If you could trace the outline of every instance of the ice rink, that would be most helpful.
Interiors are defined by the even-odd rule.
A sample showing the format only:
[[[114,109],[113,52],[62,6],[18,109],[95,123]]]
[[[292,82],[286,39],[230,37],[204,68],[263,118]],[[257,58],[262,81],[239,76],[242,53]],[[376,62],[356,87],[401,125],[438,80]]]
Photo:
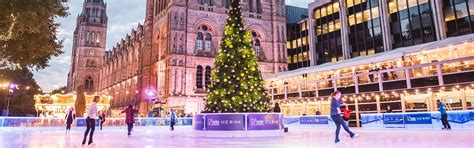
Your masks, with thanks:
[[[309,129],[295,128],[290,128],[288,133],[283,137],[253,138],[200,138],[194,137],[191,127],[177,127],[172,135],[167,127],[136,127],[133,132],[131,137],[126,136],[126,129],[123,127],[104,127],[103,131],[96,129],[94,136],[94,144],[89,146],[83,146],[81,145],[84,128],[78,128],[74,127],[70,134],[66,135],[63,128],[0,128],[0,147],[5,148],[23,148],[28,147],[37,148],[49,148],[91,147],[104,148],[108,147],[112,148],[169,147],[198,147],[203,148],[216,147],[220,148],[239,147],[267,147],[271,148],[282,147],[313,147],[324,148],[339,147],[350,148],[354,147],[373,148],[383,147],[384,148],[400,147],[407,148],[411,147],[422,148],[474,148],[474,130],[457,130],[447,131],[428,129],[389,129],[379,130],[351,128],[362,136],[356,139],[350,139],[345,132],[341,130],[341,137],[342,143],[334,144],[334,129],[321,129],[313,128]]]

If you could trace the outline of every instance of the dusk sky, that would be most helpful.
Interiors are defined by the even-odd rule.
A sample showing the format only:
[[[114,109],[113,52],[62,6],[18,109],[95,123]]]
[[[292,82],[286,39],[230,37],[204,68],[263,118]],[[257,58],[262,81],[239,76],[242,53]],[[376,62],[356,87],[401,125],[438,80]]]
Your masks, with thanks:
[[[60,18],[56,19],[61,25],[58,34],[58,38],[64,39],[64,49],[63,47],[64,54],[54,58],[50,62],[50,67],[39,71],[34,71],[34,77],[39,85],[47,92],[51,91],[51,90],[62,86],[66,86],[67,82],[67,75],[69,71],[69,67],[71,62],[71,57],[73,34],[75,28],[77,16],[81,13],[82,9],[83,0],[71,0],[68,3],[70,15],[65,18]],[[137,27],[139,23],[143,24],[143,20],[145,13],[145,4],[146,0],[107,0],[107,13],[108,17],[107,40],[107,45],[106,50],[110,49],[127,34],[130,33],[132,29]],[[315,0],[286,0],[286,4],[289,5],[307,8],[307,4]]]

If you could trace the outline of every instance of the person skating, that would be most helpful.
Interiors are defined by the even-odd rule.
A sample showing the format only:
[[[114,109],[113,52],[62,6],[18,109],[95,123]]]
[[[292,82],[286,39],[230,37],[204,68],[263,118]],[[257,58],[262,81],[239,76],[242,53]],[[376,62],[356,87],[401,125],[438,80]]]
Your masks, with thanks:
[[[75,119],[75,115],[74,108],[72,107],[70,107],[67,112],[65,117],[66,123],[67,124],[66,127],[66,134],[69,133],[70,133],[71,125]]]
[[[90,131],[90,135],[88,145],[92,144],[93,142],[93,134],[95,130],[95,119],[96,119],[98,115],[97,108],[97,102],[99,101],[100,97],[98,96],[94,96],[93,101],[90,106],[87,114],[86,123],[87,127],[85,132],[82,144],[84,145],[86,141],[86,138]]]
[[[341,92],[337,91],[336,91],[332,93],[330,98],[332,98],[331,103],[331,109],[330,111],[332,120],[333,120],[336,126],[335,143],[339,143],[340,142],[339,135],[341,125],[343,126],[344,130],[348,133],[349,133],[351,138],[355,138],[359,137],[359,135],[354,133],[351,131],[349,129],[346,124],[342,118],[340,114],[340,110],[341,102],[340,100],[341,96]]]
[[[102,130],[103,124],[105,121],[105,113],[102,111],[101,115],[99,116],[100,122],[100,130]]]
[[[131,130],[133,129],[134,119],[134,115],[138,113],[138,110],[137,110],[132,107],[134,106],[130,104],[127,109],[123,110],[120,114],[125,113],[126,117],[126,122],[128,129],[127,127],[128,131],[128,136],[131,136]]]
[[[171,111],[170,114],[170,130],[173,131],[174,131],[174,129],[175,121],[176,117],[174,109],[169,110]]]
[[[437,100],[438,111],[440,111],[441,115],[441,120],[443,125],[443,129],[442,127],[443,131],[445,129],[450,130],[451,128],[451,127],[447,119],[448,115],[446,111],[446,107],[444,103],[443,103],[439,100]]]

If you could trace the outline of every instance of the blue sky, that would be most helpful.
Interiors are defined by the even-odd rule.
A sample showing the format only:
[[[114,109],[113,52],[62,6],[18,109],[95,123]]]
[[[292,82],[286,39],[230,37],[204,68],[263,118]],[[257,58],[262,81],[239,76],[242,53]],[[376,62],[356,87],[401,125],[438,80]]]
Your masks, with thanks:
[[[67,82],[67,75],[69,71],[69,67],[71,62],[71,57],[73,33],[75,28],[77,16],[81,13],[83,0],[70,0],[68,3],[70,15],[65,18],[59,18],[55,20],[61,24],[58,34],[58,38],[64,39],[64,46],[63,48],[64,54],[53,58],[49,63],[50,67],[38,71],[34,71],[34,77],[39,85],[47,92],[62,86],[66,86]],[[146,0],[107,0],[107,13],[109,20],[108,19],[107,38],[107,44],[106,51],[111,48],[127,34],[133,29],[137,27],[138,23],[143,23],[143,19],[145,14],[145,4]],[[286,4],[306,8],[309,3],[315,0],[286,0]]]

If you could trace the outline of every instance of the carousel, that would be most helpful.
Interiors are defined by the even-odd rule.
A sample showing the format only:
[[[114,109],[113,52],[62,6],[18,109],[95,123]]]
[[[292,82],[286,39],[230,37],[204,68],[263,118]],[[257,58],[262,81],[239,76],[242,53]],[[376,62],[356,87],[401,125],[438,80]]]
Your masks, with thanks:
[[[76,95],[74,94],[39,94],[34,96],[35,102],[35,109],[40,117],[64,117],[68,108],[76,106],[75,105]],[[113,97],[105,95],[100,95],[100,100],[97,104],[98,110],[101,111],[106,111],[109,109],[110,105],[110,101]],[[95,95],[87,95],[86,93],[85,97],[86,103],[86,112],[91,103],[94,96],[97,96]]]

